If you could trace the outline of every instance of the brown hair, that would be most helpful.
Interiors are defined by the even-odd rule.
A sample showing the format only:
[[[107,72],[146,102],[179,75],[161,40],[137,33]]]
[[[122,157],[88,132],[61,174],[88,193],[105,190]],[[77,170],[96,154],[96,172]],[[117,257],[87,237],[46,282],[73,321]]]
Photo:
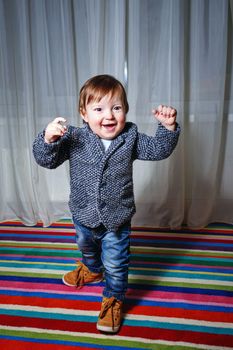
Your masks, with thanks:
[[[82,115],[86,110],[86,105],[92,101],[99,101],[106,95],[110,93],[112,97],[113,96],[118,93],[121,97],[122,103],[126,114],[129,109],[129,107],[125,90],[121,82],[116,79],[112,76],[108,75],[99,75],[91,78],[83,85],[80,91],[79,98],[79,111]]]

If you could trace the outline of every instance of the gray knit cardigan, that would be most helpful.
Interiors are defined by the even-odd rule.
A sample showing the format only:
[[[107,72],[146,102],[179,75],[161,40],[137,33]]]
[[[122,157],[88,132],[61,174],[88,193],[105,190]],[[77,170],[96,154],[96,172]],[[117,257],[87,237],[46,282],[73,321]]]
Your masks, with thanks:
[[[133,170],[133,161],[137,159],[142,160],[148,160],[152,161],[165,159],[172,153],[177,143],[181,128],[177,125],[176,131],[169,131],[159,123],[155,137],[139,133],[135,124],[127,122],[125,127],[121,134],[115,139],[114,139],[106,152],[101,141],[98,136],[93,133],[87,124],[80,128],[69,126],[67,131],[64,136],[54,143],[48,144],[44,142],[44,131],[39,134],[35,140],[33,146],[33,153],[37,163],[43,167],[52,169],[57,167],[67,160],[69,160],[70,168],[70,195],[69,206],[73,217],[87,227],[95,228],[102,224],[109,230],[116,230],[123,224],[130,221],[135,211],[132,170]]]

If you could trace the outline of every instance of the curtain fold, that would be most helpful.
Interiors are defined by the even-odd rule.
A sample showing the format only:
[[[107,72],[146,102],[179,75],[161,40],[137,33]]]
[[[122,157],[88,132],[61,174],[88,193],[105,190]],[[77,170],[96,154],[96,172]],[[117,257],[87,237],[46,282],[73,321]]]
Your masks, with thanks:
[[[160,162],[136,162],[134,169],[135,194],[137,209],[133,225],[177,228],[185,223],[190,227],[202,227],[214,221],[233,223],[233,136],[233,24],[233,0],[27,0],[0,0],[0,175],[0,220],[19,218],[29,226],[41,220],[45,226],[62,217],[70,217],[68,206],[69,194],[69,171],[67,163],[55,170],[48,170],[38,167],[32,156],[32,142],[38,132],[57,116],[65,116],[69,124],[81,126],[82,121],[77,112],[77,98],[80,87],[91,76],[104,73],[113,75],[124,83],[127,90],[130,107],[127,119],[138,124],[139,131],[154,135],[157,125],[151,113],[152,108],[160,104],[169,104],[177,109],[182,131],[178,146],[172,156]]]

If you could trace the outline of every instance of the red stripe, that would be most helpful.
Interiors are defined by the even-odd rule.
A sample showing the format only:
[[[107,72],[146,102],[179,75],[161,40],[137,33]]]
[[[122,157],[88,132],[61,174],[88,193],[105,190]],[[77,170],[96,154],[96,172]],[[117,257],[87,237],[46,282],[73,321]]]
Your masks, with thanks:
[[[48,231],[42,229],[44,228],[42,228],[38,230],[34,229],[35,230],[28,229],[28,228],[24,230],[17,230],[17,228],[11,229],[4,229],[0,228],[0,232],[1,234],[3,233],[7,235],[8,234],[12,236],[13,235],[20,235],[22,234],[27,235],[34,234],[38,234],[38,238],[40,235],[41,234],[45,234],[49,236],[74,236],[74,231],[70,232],[58,231],[54,231],[51,229]]]
[[[228,229],[216,228],[203,228],[194,230],[187,228],[183,227],[185,228],[176,230],[172,230],[168,227],[166,228],[146,227],[132,227],[132,231],[139,232],[151,232],[155,233],[157,232],[166,234],[168,233],[173,234],[171,233],[186,234],[184,233],[191,234],[200,234],[204,233],[217,234],[232,234],[233,229],[233,225],[229,225],[229,227]]]
[[[21,221],[5,221],[1,223],[0,222],[0,227],[3,226],[13,226],[13,227],[17,226],[27,228],[32,226],[28,226],[24,225]],[[74,227],[73,223],[71,221],[69,222],[56,222],[51,224],[51,226],[45,228],[58,227],[64,228],[64,226],[69,228],[70,227]],[[44,228],[42,222],[38,222],[32,227],[37,228]]]
[[[26,327],[39,328],[43,331],[50,330],[58,330],[74,332],[88,332],[93,334],[98,333],[95,323],[82,322],[62,320],[52,319],[39,318],[31,317],[12,316],[4,315],[0,321],[1,325],[4,325],[18,327]],[[96,320],[97,322],[97,317]]]
[[[6,228],[0,226],[0,233],[17,234],[33,234],[38,233],[38,235],[42,233],[49,235],[61,235],[70,236],[74,234],[75,230],[73,224],[66,228],[70,229],[70,232],[65,232],[63,227],[59,228],[59,224],[55,227],[49,228],[38,227],[30,228],[23,226],[12,227]],[[174,238],[178,241],[184,241],[191,242],[196,241],[201,242],[228,243],[232,243],[232,240],[230,240],[226,237],[222,238],[217,238],[218,237],[216,234],[216,238],[205,238],[205,236],[208,237],[208,235],[203,234],[203,237],[189,237],[185,236],[185,237],[179,236],[177,238],[177,232],[172,233],[170,232],[166,232],[166,236],[156,236],[156,230],[153,235],[147,236],[146,233],[142,235],[134,235],[132,231],[131,238],[134,239],[141,239],[150,241],[152,240],[170,240]],[[232,238],[232,231],[229,231],[230,234]],[[220,236],[224,231],[218,233],[220,234]],[[210,235],[213,231],[209,231]],[[187,232],[179,232],[183,234]],[[200,233],[204,233],[201,230]]]
[[[125,304],[124,307],[124,313],[132,314],[137,315],[143,315],[165,317],[170,318],[174,317],[177,318],[201,320],[216,322],[220,322],[233,323],[233,313],[225,312],[219,312],[204,310],[187,310],[180,308],[168,308],[156,306],[141,306],[137,305]],[[33,306],[43,307],[48,308],[61,308],[79,310],[85,310],[100,311],[101,303],[83,300],[68,300],[59,298],[59,299],[32,297],[27,297],[27,298],[19,296],[1,295],[1,304],[11,304]]]
[[[154,306],[140,306],[134,305],[136,306],[129,306],[129,314],[143,315],[164,317],[171,318],[189,319],[209,321],[216,322],[220,322],[233,323],[233,313],[225,312],[219,312],[204,310],[187,310],[180,308],[169,308]]]
[[[48,308],[48,312],[50,307],[51,308],[65,308],[70,309],[83,310],[100,311],[100,307],[101,303],[99,302],[91,302],[84,300],[75,300],[55,299],[49,298],[29,297],[25,298],[25,297],[18,296],[2,295],[1,298],[1,304],[7,304],[5,305],[12,304],[20,305],[35,306]]]
[[[218,334],[213,334],[183,330],[174,330],[158,328],[152,328],[140,326],[141,327],[132,327],[123,325],[118,335],[132,337],[132,342],[134,337],[138,337],[147,339],[171,341],[183,341],[189,343],[222,346],[232,346],[233,342],[233,336]],[[75,322],[63,320],[53,320],[34,318],[28,318],[13,316],[6,316],[1,320],[1,324],[9,326],[22,327],[31,327],[40,328],[46,332],[46,329],[55,330],[60,330],[74,332],[87,332],[94,335],[98,332],[94,323],[80,322],[75,321]]]
[[[44,242],[44,246],[38,245],[34,242],[33,246],[24,245],[20,245],[20,247],[17,243],[15,244],[11,244],[10,246],[6,244],[0,244],[0,247],[10,247],[11,249],[14,248],[20,248],[20,249],[24,248],[28,248],[32,249],[36,248],[46,250],[46,249],[61,250],[77,250],[77,247],[67,247],[61,246],[63,247],[55,246],[51,246],[48,241],[48,245],[46,247],[46,242]]]
[[[191,253],[185,252],[181,252],[179,253],[170,251],[168,252],[164,252],[164,250],[161,254],[161,251],[153,251],[153,255],[155,256],[158,255],[169,256],[186,257],[192,257],[209,258],[213,258],[218,259],[222,258],[226,259],[233,259],[233,256],[227,255],[229,256],[223,255],[218,255],[204,254],[206,255],[199,254],[195,252]],[[143,247],[139,247],[138,250],[136,249],[135,248],[132,255],[138,253],[145,255],[151,255],[152,253],[152,252],[148,251],[143,251]],[[133,246],[132,244],[131,246]]]
[[[170,231],[177,233],[203,233],[201,232],[216,234],[223,234],[221,233],[229,234],[227,233],[232,234],[232,225],[229,225],[228,228],[224,229],[225,226],[222,227],[204,228],[197,229],[185,228],[178,230],[171,230],[169,227],[165,228],[148,227],[134,226],[132,227],[132,231],[141,232],[139,231],[148,232],[159,232],[163,233],[172,232]],[[25,225],[20,221],[3,221],[0,225],[1,226],[12,226],[29,227]],[[65,221],[63,222],[58,222],[52,223],[50,227],[59,227],[63,228],[64,226],[73,228],[74,226],[71,220],[70,221],[70,222]],[[43,228],[43,224],[42,222],[38,222],[32,227],[39,227]]]
[[[1,349],[6,350],[13,350],[11,349],[20,350],[71,350],[81,350],[85,349],[90,350],[96,350],[96,347],[92,347],[88,346],[88,348],[86,347],[84,342],[84,346],[80,346],[74,345],[74,346],[62,344],[52,344],[36,342],[30,341],[2,339],[0,341],[0,345]]]
[[[155,231],[155,235],[151,236],[141,235],[143,236],[135,236],[134,238],[133,234],[131,237],[136,239],[140,238],[144,240],[148,239],[149,240],[151,241],[153,238],[153,244],[156,245],[156,240],[170,241],[174,238],[176,241],[181,242],[200,242],[211,243],[223,243],[228,244],[232,243],[232,240],[227,239],[227,237],[223,239],[219,239],[213,238],[211,236],[211,239],[199,237],[190,237],[184,236],[186,237],[181,237],[173,236],[173,235],[169,233],[169,236],[156,236],[156,232]],[[143,243],[140,244],[143,246]]]
[[[227,346],[231,347],[233,343],[233,336],[220,334],[212,334],[199,332],[195,332],[184,330],[176,330],[157,328],[148,328],[140,326],[136,328],[124,325],[121,329],[119,335],[123,336],[136,337],[138,336],[144,338],[156,340],[163,340],[172,342],[176,342],[181,341],[193,344],[202,344],[220,346]],[[174,349],[176,348],[174,345]]]

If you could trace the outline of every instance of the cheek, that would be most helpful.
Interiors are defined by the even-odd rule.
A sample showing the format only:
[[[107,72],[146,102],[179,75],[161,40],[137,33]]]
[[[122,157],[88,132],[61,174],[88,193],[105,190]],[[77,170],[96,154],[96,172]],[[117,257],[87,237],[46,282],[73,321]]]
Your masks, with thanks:
[[[89,115],[88,122],[89,120],[89,124],[94,126],[99,124],[99,118],[95,117],[97,116]]]
[[[92,120],[91,123],[88,124],[94,128],[96,128],[100,126],[100,122],[97,121],[99,120]]]
[[[122,114],[119,118],[119,123],[124,124],[125,124],[126,120],[126,118],[124,114]]]

